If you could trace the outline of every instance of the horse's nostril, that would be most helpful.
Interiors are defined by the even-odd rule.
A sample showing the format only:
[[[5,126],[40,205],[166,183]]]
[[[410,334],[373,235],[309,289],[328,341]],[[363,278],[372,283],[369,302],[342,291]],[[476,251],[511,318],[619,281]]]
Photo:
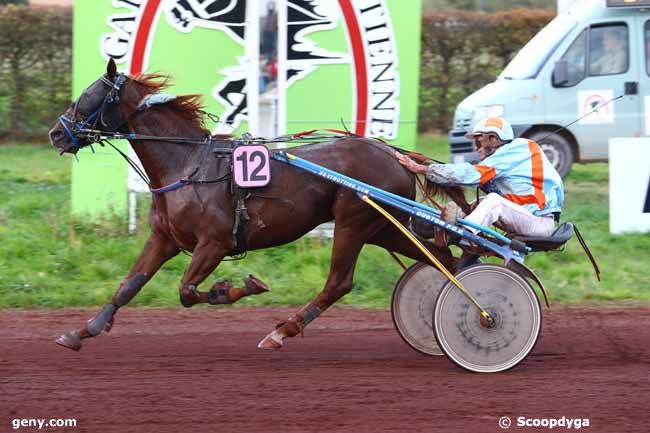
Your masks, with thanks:
[[[57,129],[50,132],[50,134],[49,134],[52,141],[55,142],[61,139],[64,135],[63,131]]]

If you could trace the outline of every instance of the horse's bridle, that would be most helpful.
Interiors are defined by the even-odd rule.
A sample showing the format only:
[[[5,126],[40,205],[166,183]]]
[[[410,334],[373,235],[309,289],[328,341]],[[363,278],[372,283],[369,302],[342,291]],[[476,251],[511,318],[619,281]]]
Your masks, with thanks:
[[[90,129],[96,129],[98,120],[103,127],[109,126],[104,116],[105,112],[105,108],[120,103],[122,87],[127,79],[126,75],[120,73],[115,76],[114,81],[110,81],[106,76],[102,75],[99,79],[102,83],[109,87],[110,89],[104,98],[102,104],[92,113],[84,119],[79,119],[77,115],[78,107],[84,94],[82,94],[74,104],[74,109],[71,119],[64,114],[59,117],[59,121],[68,135],[74,146],[78,149],[80,149],[91,144],[92,140],[85,144],[79,143],[80,133],[90,125]]]
[[[58,121],[63,127],[74,146],[77,150],[87,146],[97,143],[101,144],[108,139],[118,139],[143,140],[147,141],[158,140],[192,144],[210,143],[212,138],[209,134],[202,138],[150,136],[130,132],[119,131],[132,117],[146,110],[152,106],[168,102],[168,100],[147,103],[146,98],[137,106],[135,110],[124,117],[106,120],[106,108],[117,109],[122,99],[121,94],[124,84],[127,80],[127,76],[122,73],[118,73],[112,82],[104,75],[98,79],[110,89],[96,110],[86,117],[80,119],[77,114],[79,104],[84,95],[83,93],[74,104],[74,110],[71,118],[64,114],[59,117]],[[209,113],[204,113],[212,119],[219,117]],[[79,143],[80,138],[86,139],[87,143]],[[220,149],[226,151],[231,151],[231,149]]]

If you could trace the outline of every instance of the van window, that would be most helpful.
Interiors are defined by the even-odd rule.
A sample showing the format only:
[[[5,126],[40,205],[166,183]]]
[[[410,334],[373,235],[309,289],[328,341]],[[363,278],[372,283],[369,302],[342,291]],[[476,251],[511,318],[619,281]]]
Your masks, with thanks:
[[[581,81],[585,78],[586,60],[586,52],[587,30],[583,30],[580,34],[569,47],[564,54],[561,59],[567,62],[568,76],[568,80],[562,84],[562,87],[572,87]]]
[[[616,25],[595,26],[591,28],[589,39],[589,75],[595,76],[600,75],[622,74],[628,70],[628,30],[626,24],[614,24]]]
[[[645,58],[646,72],[649,76],[650,74],[650,20],[649,20],[645,22],[644,31],[644,38],[645,54]]]

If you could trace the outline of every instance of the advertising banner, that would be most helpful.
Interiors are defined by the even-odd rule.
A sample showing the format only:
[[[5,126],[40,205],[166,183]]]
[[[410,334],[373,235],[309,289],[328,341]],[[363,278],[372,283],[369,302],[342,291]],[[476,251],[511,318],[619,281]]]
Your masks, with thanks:
[[[77,96],[104,72],[108,58],[114,58],[120,71],[130,74],[157,73],[170,75],[172,86],[165,91],[176,94],[203,94],[206,110],[219,115],[219,122],[206,122],[214,132],[240,134],[246,131],[267,137],[319,128],[347,128],[356,134],[377,137],[406,148],[414,148],[416,139],[421,7],[420,0],[404,1],[394,0],[77,0],[74,5],[73,95]],[[73,167],[72,208],[74,213],[98,215],[108,211],[123,215],[127,208],[127,166],[117,154],[105,149],[98,149],[95,156],[84,150]],[[128,143],[118,143],[122,150],[128,152]]]

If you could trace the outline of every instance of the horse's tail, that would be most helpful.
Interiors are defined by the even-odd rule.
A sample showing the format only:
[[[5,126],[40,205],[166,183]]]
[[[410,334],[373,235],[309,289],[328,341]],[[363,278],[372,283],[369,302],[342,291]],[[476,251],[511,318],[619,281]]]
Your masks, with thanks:
[[[466,214],[469,214],[471,210],[469,203],[467,201],[462,187],[438,184],[434,183],[425,177],[424,186],[416,174],[416,181],[419,185],[424,195],[432,204],[441,209],[441,205],[434,201],[432,197],[441,197],[447,200],[451,200],[457,203]],[[395,149],[411,158],[418,163],[426,165],[436,162],[422,153],[395,148]]]

